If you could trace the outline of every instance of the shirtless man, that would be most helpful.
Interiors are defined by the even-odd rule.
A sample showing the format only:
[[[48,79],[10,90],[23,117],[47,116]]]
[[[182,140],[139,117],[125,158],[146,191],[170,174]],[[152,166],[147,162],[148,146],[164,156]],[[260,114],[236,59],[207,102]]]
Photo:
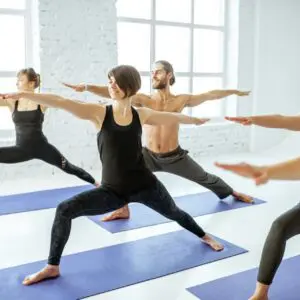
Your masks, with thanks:
[[[208,173],[188,155],[188,151],[181,148],[179,144],[179,124],[173,125],[154,126],[146,125],[144,127],[146,138],[146,146],[143,150],[144,159],[148,167],[154,172],[162,171],[177,175],[197,183],[210,190],[217,195],[219,199],[223,199],[231,195],[238,200],[249,203],[254,202],[250,196],[237,192],[220,178],[218,176]],[[154,110],[172,112],[181,112],[186,107],[194,107],[207,101],[220,99],[231,95],[246,96],[250,93],[236,90],[215,90],[196,95],[185,94],[175,95],[171,93],[170,88],[175,82],[175,77],[172,65],[166,61],[160,60],[155,63],[152,73],[152,86],[156,91],[153,95],[137,94],[131,98],[133,106],[141,106],[150,108]],[[69,87],[78,92],[88,91],[105,98],[110,98],[108,91],[107,86],[99,86],[82,84],[76,85],[68,84],[64,83],[65,86]],[[130,212],[128,206],[124,206],[103,219],[103,221],[109,221],[117,219],[125,219],[130,217]]]

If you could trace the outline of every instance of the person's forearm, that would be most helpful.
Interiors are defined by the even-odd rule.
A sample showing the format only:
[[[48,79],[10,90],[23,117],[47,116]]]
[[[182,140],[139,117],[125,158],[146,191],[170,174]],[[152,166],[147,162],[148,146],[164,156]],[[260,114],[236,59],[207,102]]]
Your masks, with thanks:
[[[276,164],[264,167],[263,167],[266,171],[268,175],[268,178],[272,180],[299,180],[300,178],[300,159],[299,157],[288,161]]]
[[[30,93],[21,93],[21,97],[24,98],[28,99],[37,103],[40,104],[50,107],[58,108],[62,107],[62,104],[67,101],[71,101],[72,100],[68,100],[60,96],[52,94],[31,93]]]
[[[169,122],[172,123],[189,124],[195,124],[196,119],[193,117],[179,113],[168,113]]]
[[[250,117],[252,124],[268,128],[278,128],[291,130],[296,131],[300,131],[300,116],[293,116],[271,115],[264,115],[260,116],[256,116]]]
[[[86,89],[87,91],[99,96],[107,98],[111,98],[110,97],[108,90],[108,87],[106,86],[87,85],[86,84]]]
[[[238,91],[236,90],[213,90],[207,93],[207,101],[214,100],[216,100],[224,98],[232,95],[237,94]]]

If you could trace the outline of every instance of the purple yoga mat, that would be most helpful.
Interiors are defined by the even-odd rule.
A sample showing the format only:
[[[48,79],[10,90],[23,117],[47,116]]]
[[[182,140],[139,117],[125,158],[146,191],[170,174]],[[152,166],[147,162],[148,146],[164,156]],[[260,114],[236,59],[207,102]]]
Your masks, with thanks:
[[[47,281],[31,286],[24,286],[20,283],[26,275],[36,272],[44,266],[45,262],[36,262],[0,270],[0,299],[11,300],[70,300],[80,299],[164,276],[247,252],[246,250],[223,240],[217,239],[225,244],[225,249],[220,252],[213,251],[192,234],[184,230],[174,232],[116,245],[66,256],[62,257],[61,270],[62,276],[57,279]]]
[[[220,201],[218,197],[211,192],[206,192],[204,193],[192,194],[174,198],[177,205],[182,209],[194,217],[242,208],[249,207],[265,203],[266,202],[256,198],[254,204],[249,204],[235,200],[231,196],[221,201]],[[104,215],[91,216],[90,219],[103,228],[112,233],[116,233],[159,224],[166,223],[171,221],[147,207],[141,204],[131,203],[130,206],[131,215],[130,219],[124,220],[116,220],[108,222],[102,222],[101,220]]]
[[[233,300],[248,300],[253,293],[255,289],[257,274],[257,269],[253,269],[236,274],[187,289],[193,294],[202,300],[228,299]],[[269,297],[270,300],[300,300],[300,281],[298,276],[300,268],[300,256],[295,256],[297,257],[290,258],[283,261],[277,273],[274,281],[271,287]]]

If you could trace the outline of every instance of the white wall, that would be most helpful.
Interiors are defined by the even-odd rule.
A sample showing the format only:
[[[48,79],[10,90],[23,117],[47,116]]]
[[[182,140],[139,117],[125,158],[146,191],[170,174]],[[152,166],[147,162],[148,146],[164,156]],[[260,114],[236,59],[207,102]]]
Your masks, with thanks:
[[[72,96],[69,90],[60,86],[59,80],[77,83],[87,81],[97,83],[107,83],[107,70],[117,64],[116,31],[116,16],[115,1],[111,0],[39,0],[38,3],[40,60],[39,64],[42,82],[42,90],[46,92],[58,93],[67,96]],[[91,124],[77,119],[65,112],[52,110],[46,111],[45,132],[50,142],[54,144],[71,162],[87,169],[100,168],[99,156],[96,150],[96,132]],[[47,176],[61,171],[42,162],[35,161],[12,165],[1,165],[0,180],[23,177]],[[88,96],[84,94],[72,94],[79,99],[83,99]],[[14,141],[2,141],[1,146],[10,144]]]
[[[253,71],[251,65],[254,65],[253,104],[249,114],[296,114],[300,111],[299,96],[300,40],[300,20],[299,16],[300,6],[300,1],[296,0],[259,0],[253,1],[243,0],[244,6],[248,6],[248,9],[240,11],[245,13],[250,11],[249,7],[252,5],[252,10],[254,14],[253,23],[249,22],[248,26],[242,27],[244,34],[241,38],[246,42],[244,49],[244,58],[248,57],[249,63],[249,68],[243,67],[242,72]],[[254,126],[252,133],[251,149],[255,151],[263,150],[269,147],[276,145],[284,139],[287,133],[279,130],[268,130]],[[251,27],[253,28],[254,44],[254,48],[249,47],[248,54],[246,49],[249,45],[247,38],[252,39],[252,32]],[[254,50],[254,64],[253,61],[253,48]]]
[[[240,89],[252,89],[251,96],[237,100],[237,110],[239,115],[274,113],[292,114],[298,112],[298,71],[300,47],[299,37],[300,19],[298,15],[300,8],[300,0],[230,0],[229,2],[237,7],[238,18],[232,19],[231,28],[236,31],[230,37],[238,36],[238,44],[233,40],[233,49],[237,54],[238,64],[231,64],[231,75],[236,76],[230,83],[236,84]],[[88,94],[74,94],[59,85],[58,80],[66,80],[72,82],[81,82],[87,80],[96,83],[106,83],[106,71],[117,63],[116,26],[115,0],[76,0],[76,6],[73,0],[39,0],[39,23],[40,66],[43,90],[68,96],[75,96],[80,99],[96,99]],[[247,128],[228,123],[219,126],[211,125],[194,128],[189,126],[180,128],[180,140],[182,147],[187,148],[196,160],[201,156],[248,151],[251,140],[252,150],[264,149],[281,141],[284,136],[277,131],[256,128],[252,130],[252,140],[250,136],[251,131]],[[50,142],[57,146],[68,159],[86,169],[101,169],[96,146],[95,131],[91,125],[75,118],[64,112],[51,110],[47,112],[45,130]],[[15,178],[29,176],[49,175],[60,171],[41,162],[35,161],[19,165],[1,166],[1,179]],[[227,55],[233,59],[232,52]],[[8,141],[0,143],[7,146]]]

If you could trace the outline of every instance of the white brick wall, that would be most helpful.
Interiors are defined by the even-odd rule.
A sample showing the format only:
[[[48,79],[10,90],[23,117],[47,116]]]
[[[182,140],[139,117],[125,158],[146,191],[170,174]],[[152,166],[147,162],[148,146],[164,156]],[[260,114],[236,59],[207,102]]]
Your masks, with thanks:
[[[38,0],[39,25],[40,69],[42,80],[42,91],[55,93],[80,99],[95,99],[96,97],[86,94],[75,94],[60,85],[58,80],[63,80],[71,82],[82,82],[87,80],[92,83],[105,83],[107,79],[106,74],[108,69],[117,63],[116,28],[115,0]],[[45,132],[50,142],[54,144],[71,162],[88,170],[101,168],[99,157],[96,147],[96,132],[92,125],[87,122],[78,119],[65,112],[51,109],[46,113]],[[230,124],[225,124],[220,126],[214,125],[195,127],[181,127],[180,132],[180,143],[184,148],[189,150],[191,155],[197,159],[201,156],[248,150],[249,131],[244,128]],[[42,162],[35,161],[14,165],[1,165],[0,180],[30,176],[47,176],[61,171]],[[0,144],[8,145],[7,141]]]
[[[56,93],[66,96],[73,96],[79,99],[84,99],[88,96],[84,94],[73,94],[59,84],[59,79],[71,82],[82,82],[87,80],[92,83],[106,83],[108,69],[117,64],[116,29],[116,13],[115,0],[38,0],[39,25],[40,69],[42,84],[42,91]],[[93,126],[87,122],[82,121],[65,112],[50,109],[47,113],[44,126],[45,132],[50,142],[54,144],[71,162],[87,169],[100,167],[96,145],[96,132]],[[1,165],[1,180],[28,176],[49,175],[61,171],[42,162],[35,161],[14,165]],[[1,146],[13,143],[12,141],[2,141]]]

